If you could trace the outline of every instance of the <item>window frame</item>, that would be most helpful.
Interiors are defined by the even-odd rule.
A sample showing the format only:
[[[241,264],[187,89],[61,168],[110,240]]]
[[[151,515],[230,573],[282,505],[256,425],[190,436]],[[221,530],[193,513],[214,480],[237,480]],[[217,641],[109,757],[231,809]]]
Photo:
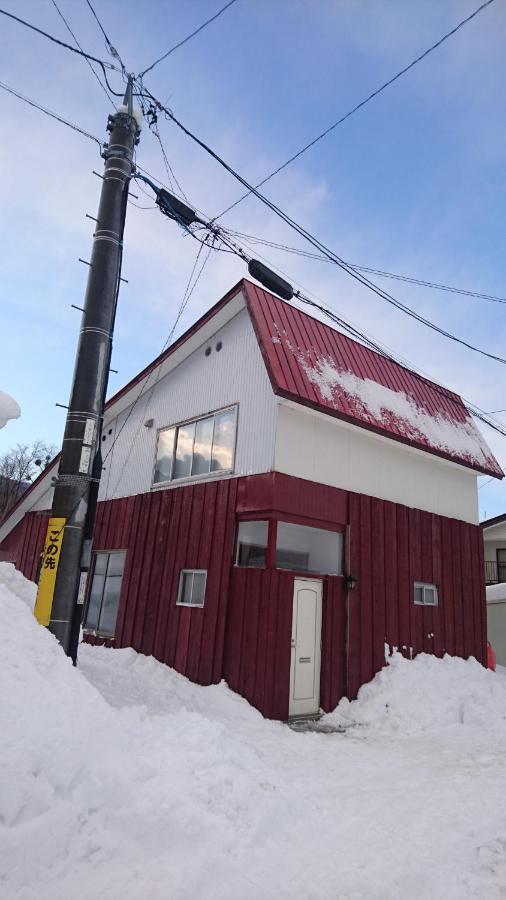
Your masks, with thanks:
[[[179,577],[178,590],[176,601],[176,606],[192,609],[204,609],[205,604],[208,570],[200,569],[181,569]],[[193,575],[198,574],[205,576],[203,599],[202,604],[181,601],[182,592],[183,590],[184,576],[189,574]],[[194,581],[192,577],[192,597],[193,595],[193,585]]]
[[[413,599],[414,605],[422,607],[435,608],[439,607],[439,593],[437,584],[418,581],[415,581],[413,585]],[[434,602],[426,602],[425,597],[426,591],[432,591],[434,599]],[[416,592],[417,588],[422,588],[422,601],[416,599]]]
[[[152,490],[164,488],[170,485],[219,478],[233,473],[235,469],[239,412],[239,403],[233,403],[225,407],[216,409],[191,418],[185,419],[157,429],[154,459],[152,472],[151,485]],[[199,422],[212,417],[214,419],[221,414],[233,410],[235,424],[231,464],[229,468],[217,471],[210,471],[205,473],[191,474],[191,466],[189,474],[176,477],[173,476],[179,429],[191,425],[195,425]],[[160,434],[169,430],[174,429],[174,440],[171,464],[171,477],[163,481],[154,482],[158,456],[158,450],[160,439]],[[192,464],[196,428],[195,426],[192,442]],[[213,420],[213,441],[214,437],[215,422]],[[213,443],[211,442],[211,462]]]
[[[330,523],[326,520],[314,519],[308,517],[282,513],[282,519],[278,511],[266,511],[251,513],[241,513],[236,519],[236,526],[233,561],[234,568],[253,568],[261,571],[274,570],[291,574],[301,577],[322,579],[331,578],[344,578],[344,571],[346,548],[346,525]],[[324,574],[310,570],[280,568],[276,567],[276,553],[278,529],[279,524],[297,525],[341,535],[342,543],[341,573],[328,573]],[[244,522],[257,522],[255,521],[268,522],[268,537],[265,566],[257,567],[241,566],[238,562],[238,549],[239,525]]]
[[[92,564],[89,570],[86,588],[86,596],[83,614],[83,633],[97,636],[109,640],[113,640],[115,636],[117,620],[121,598],[121,593],[123,586],[123,579],[125,572],[127,557],[127,550],[120,548],[110,550],[106,549],[92,550]],[[123,554],[123,570],[121,576],[121,583],[118,598],[114,631],[112,633],[105,631],[100,628],[100,623],[104,599],[104,594],[107,581],[110,560],[110,556],[118,554]],[[95,574],[97,558],[100,555],[107,555],[108,559],[104,576],[104,583],[101,595],[100,609],[97,621],[97,628],[87,627],[86,622],[88,614],[90,598]]]
[[[270,568],[270,550],[273,520],[266,516],[257,518],[255,517],[241,518],[237,519],[236,524],[235,540],[234,559],[234,567],[251,569],[264,570]],[[241,524],[249,524],[251,523],[267,523],[267,540],[265,548],[265,561],[264,565],[258,566],[250,566],[239,563],[239,552],[240,548],[239,531]]]

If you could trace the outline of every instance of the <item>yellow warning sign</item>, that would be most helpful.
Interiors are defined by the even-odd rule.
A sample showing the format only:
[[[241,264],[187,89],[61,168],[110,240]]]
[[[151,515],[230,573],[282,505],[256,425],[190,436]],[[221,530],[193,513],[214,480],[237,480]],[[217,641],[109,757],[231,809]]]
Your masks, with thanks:
[[[40,625],[48,626],[50,619],[55,585],[66,518],[50,518],[47,531],[42,561],[34,614]]]

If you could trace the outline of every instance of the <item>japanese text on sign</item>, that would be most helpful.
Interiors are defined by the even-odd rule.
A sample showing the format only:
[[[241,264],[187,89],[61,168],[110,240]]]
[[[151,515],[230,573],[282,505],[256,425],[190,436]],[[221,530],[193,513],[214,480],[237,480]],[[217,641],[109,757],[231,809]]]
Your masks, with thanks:
[[[41,566],[39,582],[34,614],[40,624],[47,626],[50,620],[55,584],[63,537],[65,522],[65,518],[50,518],[47,531]]]

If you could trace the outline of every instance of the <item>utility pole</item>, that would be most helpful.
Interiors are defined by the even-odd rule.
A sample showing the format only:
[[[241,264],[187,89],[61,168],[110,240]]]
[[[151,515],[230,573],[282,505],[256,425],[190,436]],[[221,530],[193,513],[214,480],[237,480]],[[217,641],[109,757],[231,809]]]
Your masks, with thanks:
[[[76,359],[73,383],[51,513],[45,544],[35,610],[36,618],[57,637],[65,652],[76,663],[78,637],[89,566],[97,496],[102,467],[101,452],[101,435],[112,348],[112,340],[120,279],[123,236],[130,178],[133,170],[133,150],[139,139],[140,127],[133,113],[133,79],[129,77],[123,105],[108,119],[109,143],[104,149],[105,166]]]

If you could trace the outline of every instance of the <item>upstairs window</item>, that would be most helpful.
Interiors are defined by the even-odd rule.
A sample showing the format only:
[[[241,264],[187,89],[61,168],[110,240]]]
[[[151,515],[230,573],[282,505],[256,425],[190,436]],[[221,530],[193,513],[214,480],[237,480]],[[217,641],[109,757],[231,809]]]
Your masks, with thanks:
[[[276,552],[276,568],[323,574],[342,575],[342,534],[327,530],[282,522],[278,522],[277,529]]]
[[[126,552],[121,550],[111,552],[99,552],[95,553],[86,613],[83,629],[108,637],[114,636],[121,587]]]
[[[159,484],[175,480],[228,472],[233,472],[236,429],[237,408],[233,407],[199,419],[159,431],[153,484]]]
[[[269,521],[244,521],[239,523],[238,530],[236,558],[236,565],[246,567],[265,567],[267,562],[267,552]]]
[[[415,605],[431,606],[433,607],[438,606],[438,590],[436,585],[426,583],[414,582],[414,601]]]

